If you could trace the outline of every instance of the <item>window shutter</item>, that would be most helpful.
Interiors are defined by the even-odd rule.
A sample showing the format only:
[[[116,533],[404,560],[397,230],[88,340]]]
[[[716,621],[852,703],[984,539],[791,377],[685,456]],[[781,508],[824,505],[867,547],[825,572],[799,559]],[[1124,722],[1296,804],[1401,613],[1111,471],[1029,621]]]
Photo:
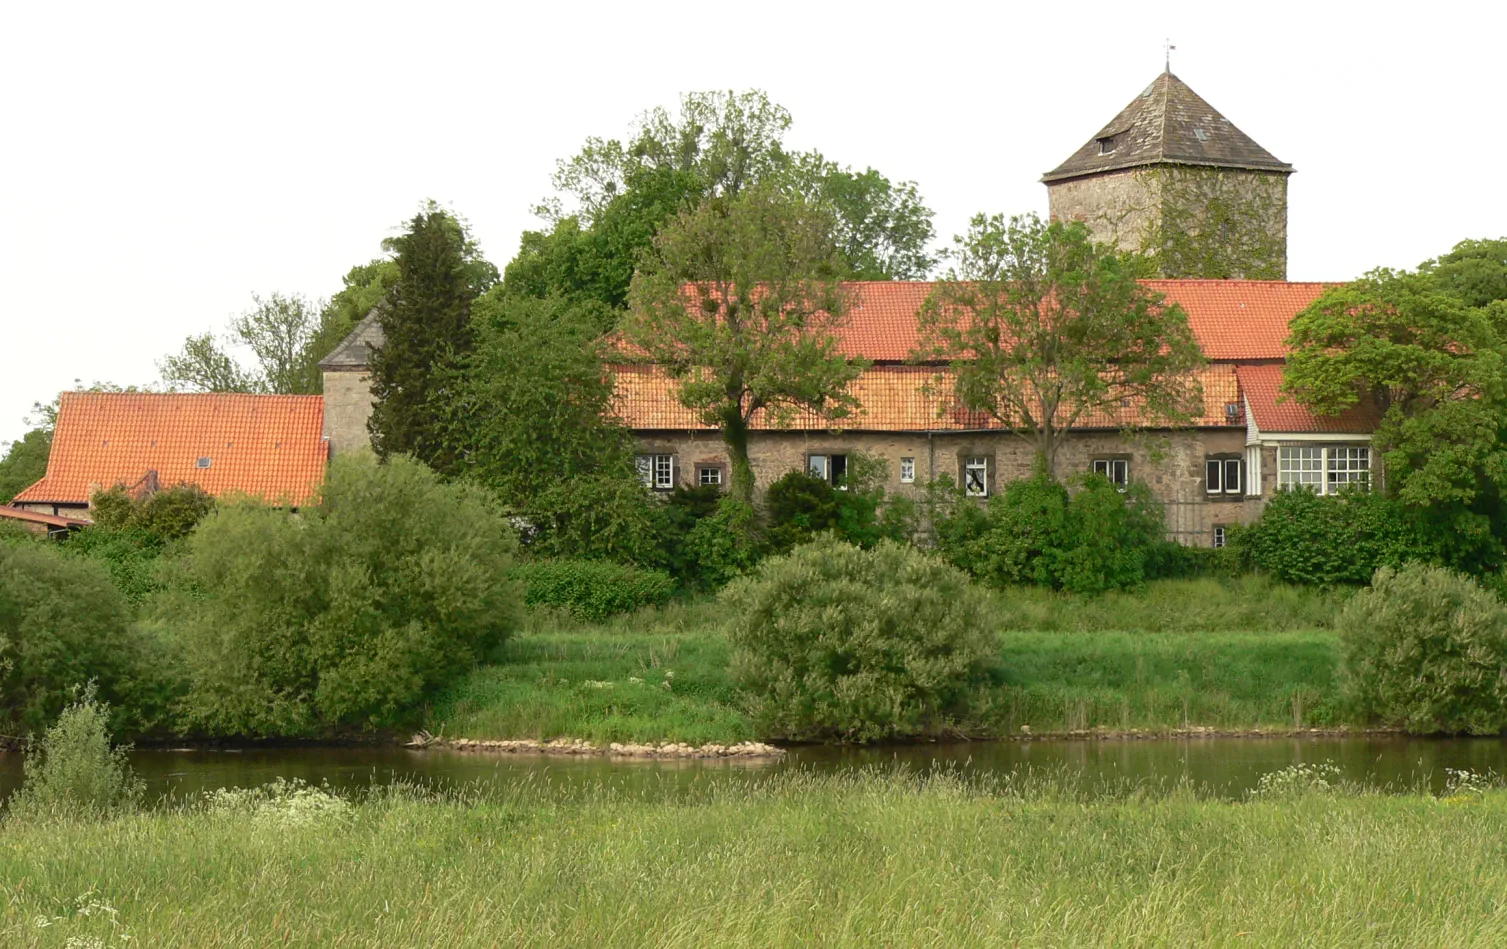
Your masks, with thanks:
[[[678,454],[671,455],[671,490],[679,486],[681,482],[680,464]]]

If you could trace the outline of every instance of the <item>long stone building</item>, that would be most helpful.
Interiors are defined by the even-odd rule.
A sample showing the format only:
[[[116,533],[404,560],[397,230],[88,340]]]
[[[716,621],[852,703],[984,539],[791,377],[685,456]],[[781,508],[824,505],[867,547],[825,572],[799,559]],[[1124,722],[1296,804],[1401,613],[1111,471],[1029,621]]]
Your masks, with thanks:
[[[1369,436],[1375,421],[1359,412],[1321,419],[1278,396],[1289,321],[1326,289],[1324,284],[1227,278],[1231,260],[1247,262],[1233,269],[1286,275],[1286,183],[1293,167],[1277,160],[1167,71],[1058,168],[1045,176],[1053,216],[1086,220],[1100,240],[1143,251],[1147,240],[1162,240],[1173,250],[1161,261],[1218,271],[1146,284],[1184,309],[1209,366],[1201,374],[1204,408],[1192,427],[1176,431],[1138,427],[1132,414],[1093,418],[1072,434],[1059,459],[1061,471],[1100,471],[1115,481],[1144,480],[1165,507],[1169,534],[1186,544],[1222,545],[1225,525],[1252,520],[1273,491],[1299,483],[1326,493],[1370,477]],[[944,396],[929,391],[940,367],[909,364],[917,333],[917,312],[932,288],[925,282],[865,282],[848,285],[852,306],[839,340],[844,353],[874,362],[853,387],[862,408],[838,430],[810,415],[778,428],[756,418],[749,449],[758,484],[766,485],[793,468],[839,481],[856,452],[884,461],[890,493],[917,492],[943,473],[983,499],[1033,470],[1033,448],[989,417],[950,409]],[[638,435],[640,470],[648,488],[665,492],[679,485],[727,484],[728,460],[719,434],[679,403],[673,381],[651,365],[615,366],[618,414]],[[326,434],[335,453],[366,444],[371,397],[366,374],[370,351],[382,343],[376,317],[370,317],[325,362]],[[1224,217],[1232,208],[1244,214],[1245,235],[1232,235]],[[1179,185],[1187,178],[1200,180],[1202,191]]]

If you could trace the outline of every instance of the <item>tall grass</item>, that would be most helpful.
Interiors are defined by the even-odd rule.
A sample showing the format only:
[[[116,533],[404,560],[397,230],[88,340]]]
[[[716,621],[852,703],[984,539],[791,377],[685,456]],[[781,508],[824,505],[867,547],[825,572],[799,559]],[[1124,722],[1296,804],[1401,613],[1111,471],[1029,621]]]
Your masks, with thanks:
[[[1144,590],[1133,592],[1114,591],[1095,596],[1078,596],[1035,587],[1020,587],[994,593],[994,605],[1003,630],[1055,632],[1089,632],[1109,630],[1164,632],[1270,632],[1334,628],[1340,608],[1351,593],[1346,590],[1329,591],[1278,583],[1256,575],[1227,579],[1167,580],[1149,582]]]
[[[1336,680],[1339,659],[1337,634],[1331,629],[1342,595],[1245,578],[1237,580],[1157,581],[1141,593],[1078,597],[1029,588],[992,593],[989,607],[999,630],[998,672],[969,721],[954,723],[953,733],[979,738],[1019,734],[1023,724],[1035,733],[1095,729],[1163,731],[1191,726],[1230,730],[1329,727],[1348,723]],[[597,741],[733,741],[762,738],[746,713],[726,668],[731,652],[723,633],[725,606],[705,599],[593,623],[560,611],[531,611],[525,630],[491,663],[442,694],[427,719],[431,730],[472,738],[581,737]]]
[[[1507,943],[1507,866],[1499,851],[1507,830],[1507,791],[1486,791],[1446,799],[1303,790],[1241,803],[1216,802],[1186,788],[1164,793],[1131,790],[1116,799],[1089,801],[1068,788],[977,785],[949,776],[795,776],[755,786],[725,783],[673,802],[650,802],[604,791],[556,797],[527,783],[465,800],[391,792],[314,821],[251,821],[235,809],[194,808],[95,822],[0,825],[0,943],[42,947],[75,945],[228,946],[876,946],[1499,946]]]
[[[739,708],[737,692],[727,672],[730,649],[721,632],[721,615],[716,604],[710,601],[646,610],[599,624],[581,620],[564,611],[531,611],[524,634],[509,643],[493,660],[440,695],[427,718],[431,731],[472,738],[528,738],[579,737],[599,742],[634,741],[737,742],[755,737],[751,723]]]

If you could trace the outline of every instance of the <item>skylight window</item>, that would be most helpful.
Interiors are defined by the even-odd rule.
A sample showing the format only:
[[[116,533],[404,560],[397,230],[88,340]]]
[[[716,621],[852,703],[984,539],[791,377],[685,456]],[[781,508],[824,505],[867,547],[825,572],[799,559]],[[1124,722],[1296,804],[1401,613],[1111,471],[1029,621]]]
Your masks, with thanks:
[[[197,458],[196,463],[196,468],[201,469],[207,469],[211,467],[211,458],[207,456],[202,456]]]

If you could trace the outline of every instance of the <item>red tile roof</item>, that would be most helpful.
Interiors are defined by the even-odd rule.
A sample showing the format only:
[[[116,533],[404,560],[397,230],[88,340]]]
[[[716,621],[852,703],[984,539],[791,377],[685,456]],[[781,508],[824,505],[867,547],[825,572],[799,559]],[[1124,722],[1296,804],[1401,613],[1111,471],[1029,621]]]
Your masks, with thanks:
[[[1207,359],[1217,361],[1284,359],[1290,320],[1334,284],[1273,281],[1181,279],[1143,281],[1145,286],[1184,308],[1195,337]],[[918,342],[917,313],[935,285],[930,282],[873,281],[844,283],[851,304],[846,323],[837,333],[843,354],[884,362],[902,362],[909,359]]]
[[[785,426],[776,426],[762,413],[753,419],[753,429],[829,430],[835,428],[860,431],[956,431],[1005,428],[1001,423],[983,414],[943,409],[950,403],[951,373],[932,367],[884,365],[867,370],[850,388],[862,406],[855,414],[835,424],[807,412],[796,413]],[[655,366],[633,365],[616,367],[617,414],[629,428],[643,430],[691,431],[714,429],[700,420],[676,398],[676,383]],[[1203,391],[1203,411],[1194,424],[1200,427],[1221,427],[1243,424],[1241,417],[1231,421],[1226,412],[1227,404],[1239,404],[1234,366],[1217,364],[1206,367],[1199,375]],[[1080,421],[1080,427],[1116,429],[1144,422],[1144,418],[1131,406],[1120,413],[1096,413]]]
[[[329,450],[322,438],[323,400],[320,396],[203,394],[63,393],[46,476],[16,496],[15,503],[87,503],[91,486],[108,488],[118,483],[135,484],[150,470],[156,470],[161,485],[195,483],[212,495],[246,494],[272,502],[299,505],[309,502],[322,482]],[[210,460],[207,468],[196,466],[201,457]]]
[[[1361,408],[1355,408],[1333,417],[1318,416],[1291,398],[1280,392],[1284,367],[1278,364],[1237,367],[1235,371],[1252,416],[1259,430],[1267,434],[1294,433],[1330,433],[1369,434],[1375,430],[1379,418],[1376,412]]]

